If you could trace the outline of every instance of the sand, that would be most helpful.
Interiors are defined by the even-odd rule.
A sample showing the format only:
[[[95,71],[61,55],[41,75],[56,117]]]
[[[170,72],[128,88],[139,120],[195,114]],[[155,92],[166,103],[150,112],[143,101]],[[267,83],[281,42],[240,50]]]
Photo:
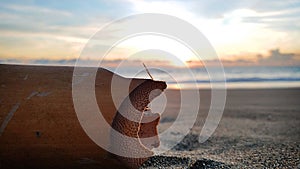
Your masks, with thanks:
[[[214,168],[300,168],[300,158],[300,106],[299,102],[300,98],[300,89],[254,89],[250,90],[228,90],[227,100],[225,110],[221,121],[217,129],[211,138],[203,144],[197,142],[199,132],[207,111],[207,103],[201,104],[202,108],[199,113],[198,119],[198,123],[179,145],[174,147],[172,151],[166,153],[167,156],[180,157],[184,157],[189,159],[188,165],[192,166],[196,162],[200,160],[202,164],[210,165]],[[209,91],[200,91],[202,99],[209,98]],[[205,160],[211,160],[215,163],[209,163]],[[167,162],[160,162],[164,164]]]
[[[106,151],[96,145],[85,133],[79,123],[73,106],[71,86],[73,67],[20,66],[8,65],[0,65],[0,125],[6,124],[0,137],[0,168],[120,168],[124,166],[109,156]],[[218,168],[298,168],[300,163],[300,103],[300,88],[290,89],[270,89],[228,90],[226,105],[222,119],[216,131],[208,141],[202,144],[197,142],[198,135],[206,117],[210,101],[210,90],[200,90],[201,102],[197,123],[183,141],[170,151],[158,156],[153,157],[145,164],[144,168],[150,167],[173,168],[199,168],[203,167]],[[112,74],[101,68],[98,72],[95,85],[98,104],[108,123],[112,121],[116,109],[112,101],[110,93],[110,81]],[[166,95],[168,99],[168,104],[160,122],[160,130],[162,131],[172,124],[178,112],[180,99],[178,90],[167,90]],[[120,91],[124,90],[121,82],[117,93],[120,93],[118,103],[125,97]],[[131,90],[143,81],[136,79],[131,86]],[[10,113],[17,104],[18,106],[14,113]],[[120,81],[132,80],[119,77]]]

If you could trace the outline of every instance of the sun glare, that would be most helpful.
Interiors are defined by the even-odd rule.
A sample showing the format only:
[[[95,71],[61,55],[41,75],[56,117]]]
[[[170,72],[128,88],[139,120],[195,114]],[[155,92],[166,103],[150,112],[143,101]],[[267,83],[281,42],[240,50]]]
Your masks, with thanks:
[[[109,53],[107,57],[110,58],[120,58],[119,54],[116,54],[117,50],[118,50],[120,54],[120,49],[122,51],[124,59],[130,57],[135,54],[142,51],[154,49],[155,50],[160,50],[165,52],[169,54],[167,55],[161,56],[153,55],[151,56],[147,55],[147,57],[143,57],[143,59],[162,60],[166,60],[172,64],[176,66],[185,66],[187,61],[188,61],[196,57],[192,51],[187,47],[174,39],[160,35],[139,35],[141,36],[136,36],[125,40],[120,43]]]

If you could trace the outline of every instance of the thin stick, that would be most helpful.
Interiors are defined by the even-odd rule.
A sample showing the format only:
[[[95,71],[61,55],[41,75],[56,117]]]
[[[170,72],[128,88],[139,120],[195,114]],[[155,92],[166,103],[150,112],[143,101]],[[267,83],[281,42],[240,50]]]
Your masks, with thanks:
[[[145,66],[146,71],[152,80],[154,80],[148,69],[144,63],[143,64],[144,68]]]

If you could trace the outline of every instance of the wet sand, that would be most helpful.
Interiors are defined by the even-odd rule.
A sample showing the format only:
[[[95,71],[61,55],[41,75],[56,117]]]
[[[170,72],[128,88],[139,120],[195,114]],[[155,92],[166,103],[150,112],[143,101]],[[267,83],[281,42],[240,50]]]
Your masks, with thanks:
[[[109,156],[106,151],[97,146],[84,132],[77,119],[72,100],[72,79],[73,67],[14,66],[10,65],[0,65],[0,124],[3,129],[0,138],[0,168],[122,168],[123,166]],[[160,156],[152,157],[143,167],[186,168],[201,168],[204,164],[213,168],[261,168],[265,167],[274,168],[296,168],[300,163],[300,128],[300,87],[291,89],[266,89],[228,90],[226,105],[222,119],[216,131],[208,141],[202,144],[197,143],[198,135],[206,117],[210,101],[210,90],[200,90],[201,97],[200,108],[197,123],[183,141],[171,150]],[[110,81],[112,73],[100,68],[98,72],[95,84],[98,104],[107,122],[111,123],[116,109],[112,101],[110,93]],[[160,122],[160,130],[166,129],[176,117],[179,107],[178,103],[180,102],[178,90],[167,90],[168,104]],[[143,81],[144,80],[134,80],[131,86],[131,90]],[[116,92],[125,90],[121,84]],[[125,96],[121,94],[118,97],[120,103]],[[119,77],[121,81],[132,80]],[[109,138],[106,134],[102,136]]]

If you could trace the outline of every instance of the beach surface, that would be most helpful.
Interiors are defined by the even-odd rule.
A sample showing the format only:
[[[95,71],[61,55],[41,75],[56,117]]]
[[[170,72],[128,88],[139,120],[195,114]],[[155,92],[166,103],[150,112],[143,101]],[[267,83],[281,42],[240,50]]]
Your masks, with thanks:
[[[77,118],[72,99],[72,85],[73,67],[30,66],[0,65],[0,168],[6,169],[21,168],[123,168],[123,165],[114,159],[104,150],[93,142],[83,130]],[[288,89],[233,89],[227,90],[227,95],[225,109],[221,120],[214,134],[204,143],[198,143],[198,136],[205,121],[210,104],[211,90],[200,90],[200,107],[197,119],[189,134],[178,144],[169,151],[151,158],[144,164],[143,168],[280,168],[300,168],[300,88],[292,88]],[[111,123],[116,111],[114,104],[120,104],[126,96],[123,91],[128,90],[122,84],[132,80],[129,91],[144,81],[141,79],[128,79],[117,76],[119,84],[114,90],[117,100],[113,101],[110,88],[112,73],[104,69],[99,69],[95,82],[95,92],[100,110],[108,123]],[[160,133],[169,128],[176,119],[180,105],[180,90],[168,89],[165,93],[168,103],[161,117],[159,128]],[[109,133],[105,133],[101,136],[109,141]],[[186,93],[194,93],[196,90],[185,90]],[[182,106],[187,107],[194,102],[190,102]],[[83,74],[79,76],[89,76],[89,74]]]

